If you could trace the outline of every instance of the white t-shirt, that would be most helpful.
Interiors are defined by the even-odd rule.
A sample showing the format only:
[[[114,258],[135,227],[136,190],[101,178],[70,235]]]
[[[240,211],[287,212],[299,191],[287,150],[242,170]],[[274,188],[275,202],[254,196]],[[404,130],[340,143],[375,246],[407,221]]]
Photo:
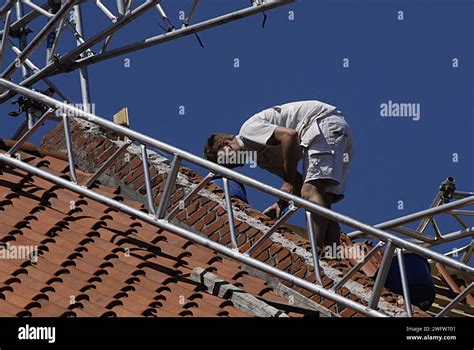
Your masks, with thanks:
[[[310,127],[314,121],[335,111],[337,107],[315,100],[310,101],[305,101],[293,102],[268,108],[254,115],[243,124],[237,137],[240,144],[245,149],[257,151],[258,156],[257,161],[259,166],[272,172],[281,177],[283,169],[283,157],[280,145],[268,145],[267,143],[278,126],[297,130],[301,146],[308,147],[314,139],[319,133],[319,127]]]
[[[243,124],[240,130],[239,135],[242,139],[246,139],[260,144],[265,145],[273,133],[277,126],[280,126],[296,130],[298,133],[302,146],[307,147],[317,134],[317,128],[311,128],[309,127],[315,120],[328,114],[336,110],[336,107],[319,101],[314,100],[312,101],[305,101],[293,102],[281,105],[274,106],[264,110],[254,115]],[[310,132],[311,129],[315,129],[316,135]]]

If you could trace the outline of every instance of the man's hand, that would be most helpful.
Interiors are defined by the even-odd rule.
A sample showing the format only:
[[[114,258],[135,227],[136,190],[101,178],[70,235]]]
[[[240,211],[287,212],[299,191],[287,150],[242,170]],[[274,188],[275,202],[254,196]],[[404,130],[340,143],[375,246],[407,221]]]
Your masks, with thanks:
[[[282,185],[281,190],[287,193],[299,195],[300,193],[302,179],[297,170],[297,165],[300,158],[302,150],[299,144],[298,137],[296,130],[278,126],[275,130],[273,136],[266,142],[273,145],[280,144],[282,152],[284,164],[283,165],[283,178],[284,182]],[[280,203],[276,203],[265,209],[263,213],[273,219],[278,219],[283,211],[288,205],[285,201],[280,201]]]
[[[290,183],[285,181],[282,185],[280,189],[281,189],[281,191],[292,194],[294,194],[294,188],[293,184]]]
[[[274,203],[274,204],[270,206],[266,209],[263,212],[263,213],[272,219],[277,219],[280,217],[281,213],[281,207],[277,204],[279,203]]]

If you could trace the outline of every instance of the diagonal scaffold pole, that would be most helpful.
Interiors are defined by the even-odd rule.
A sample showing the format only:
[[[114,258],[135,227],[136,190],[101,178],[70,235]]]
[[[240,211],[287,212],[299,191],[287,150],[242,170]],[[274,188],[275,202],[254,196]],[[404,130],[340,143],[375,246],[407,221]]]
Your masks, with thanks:
[[[257,180],[248,177],[170,145],[77,108],[40,93],[20,86],[4,79],[0,79],[0,85],[16,92],[61,112],[64,121],[73,118],[69,114],[86,121],[132,139],[143,147],[148,146],[174,155],[176,159],[190,162],[211,172],[219,174],[223,177],[237,181],[280,199],[294,202],[296,206],[307,211],[350,226],[387,243],[391,249],[386,249],[383,268],[387,270],[393,252],[397,248],[412,252],[434,260],[470,276],[474,276],[474,268],[429,249],[425,248],[347,216],[272,187]],[[242,253],[237,249],[231,249],[223,245],[204,238],[203,244],[212,249],[227,255],[231,252],[233,258],[258,268],[275,276],[291,282],[352,309],[359,310],[367,315],[382,316],[377,310],[386,274],[381,274],[377,279],[368,307],[359,304],[355,305],[345,298],[322,286],[305,281],[265,264],[261,265],[258,261]],[[74,175],[74,164],[72,143],[68,150],[68,158],[71,172],[69,180],[44,171],[27,164],[11,156],[0,154],[0,161],[34,174],[53,182],[59,185],[103,202],[113,207],[119,206],[122,211],[132,213],[132,215],[143,219],[160,227],[176,227],[164,219],[152,214],[147,214],[138,210],[134,210],[124,205],[78,185]],[[474,203],[474,196],[464,198],[459,201]],[[166,207],[167,200],[162,197],[160,201],[160,206]],[[193,234],[191,239],[200,241],[202,236]],[[65,128],[66,138],[70,137],[70,131]],[[173,231],[178,234],[186,234],[182,231]],[[176,178],[170,172],[170,178]],[[173,187],[171,182],[169,188]]]
[[[0,9],[0,19],[6,15],[7,24],[0,35],[7,39],[12,30],[24,29],[27,24],[38,17],[47,17],[48,22],[27,45],[25,34],[20,40],[19,48],[13,47],[20,65],[9,66],[2,75],[7,79],[11,78],[15,69],[21,67],[24,73],[20,86],[8,85],[6,80],[0,79],[1,92],[6,91],[0,98],[0,103],[16,94],[22,94],[43,102],[53,108],[60,106],[68,111],[68,106],[48,103],[48,96],[44,100],[35,92],[27,89],[21,90],[21,86],[28,87],[42,80],[51,86],[49,77],[74,70],[79,70],[85,115],[80,112],[78,118],[85,119],[126,136],[135,135],[145,157],[147,145],[175,155],[178,173],[180,160],[186,160],[210,171],[223,174],[224,183],[229,179],[236,179],[261,191],[279,198],[289,200],[285,195],[275,191],[268,186],[212,166],[190,154],[130,130],[122,129],[90,113],[90,95],[87,76],[87,66],[110,59],[194,34],[293,2],[295,0],[251,0],[252,6],[194,24],[189,23],[196,10],[199,0],[194,0],[191,9],[181,27],[177,29],[172,25],[162,6],[164,0],[146,0],[132,10],[132,0],[116,0],[117,17],[99,1],[92,1],[113,22],[109,27],[87,40],[83,34],[79,4],[86,2],[79,0],[71,1],[63,0],[60,10],[62,17],[49,12],[49,1],[40,6],[30,1],[9,0]],[[464,211],[459,209],[474,203],[474,193],[466,192],[459,201],[443,204],[438,201],[428,210],[416,213],[373,226],[364,224],[344,215],[292,198],[298,206],[294,206],[294,211],[301,207],[309,213],[315,213],[345,224],[358,230],[348,235],[353,238],[366,237],[379,239],[379,246],[386,246],[386,269],[395,251],[399,260],[403,259],[404,250],[414,252],[473,276],[474,270],[467,262],[474,248],[472,243],[464,248],[465,256],[459,261],[433,251],[432,246],[474,235],[473,228],[464,224],[464,230],[454,232],[443,235],[433,216],[440,213],[448,213],[457,219],[459,215],[472,215],[473,211]],[[157,8],[161,18],[165,23],[167,32],[116,48],[107,50],[113,34],[153,7]],[[53,56],[59,44],[59,37],[55,39],[51,56],[47,56],[45,68],[38,68],[31,62],[31,55],[44,40],[46,35],[57,27],[61,30],[67,25],[74,33],[76,47],[61,55]],[[376,312],[385,277],[381,275],[373,292],[368,310],[363,310],[378,316]],[[174,214],[176,207],[168,214],[167,199],[160,202],[159,215],[155,214],[150,218],[142,216],[150,220],[169,223],[168,219]],[[68,156],[71,179],[67,184],[74,190],[81,192],[84,187],[78,187],[74,167],[72,143],[68,149]],[[31,123],[29,132],[25,126],[18,145],[34,133],[44,120],[58,118],[50,112],[42,116],[36,125]],[[6,156],[0,155],[0,160],[30,171],[37,171]],[[415,231],[406,228],[401,225],[422,218],[423,225]],[[436,237],[424,236],[423,232],[430,223],[436,231]],[[74,19],[68,22],[65,14],[72,4]],[[414,239],[415,241],[396,236],[383,230],[393,231]],[[229,219],[232,219],[232,205],[228,199],[227,207]],[[33,10],[25,15],[20,7],[24,4]],[[102,45],[102,50],[95,54],[91,48],[97,44]],[[268,238],[278,226],[274,226],[265,234],[264,239]],[[345,284],[340,281],[332,291],[336,291]],[[62,119],[67,129],[68,116],[62,115]],[[15,9],[17,22],[10,23]],[[41,173],[43,177],[53,181],[49,174]],[[7,41],[3,40],[2,53]],[[70,136],[70,131],[66,130],[66,138]],[[169,181],[169,188],[173,188],[173,182]],[[125,145],[115,156],[126,149]],[[412,304],[407,299],[407,309]],[[460,300],[453,300],[453,307]],[[234,252],[238,248],[233,241]],[[342,279],[346,280],[350,279],[350,274]],[[99,171],[93,178],[101,175]],[[175,180],[176,175],[169,177]],[[143,165],[147,168],[145,159]],[[239,233],[233,232],[233,236]]]
[[[258,5],[253,5],[249,7],[194,24],[182,27],[163,34],[152,37],[114,49],[85,57],[80,57],[84,52],[96,44],[107,38],[124,26],[149,9],[162,1],[148,1],[131,11],[126,12],[120,19],[105,30],[94,36],[76,48],[67,53],[56,61],[46,66],[20,82],[19,85],[28,87],[45,78],[76,69],[123,55],[187,36],[212,28],[229,23],[272,9],[294,2],[296,0],[268,0]],[[5,92],[0,97],[0,103],[4,102],[16,94],[12,92]]]
[[[92,64],[133,52],[150,47],[200,32],[220,25],[228,23],[287,4],[295,1],[293,0],[274,0],[263,3],[262,5],[254,6],[227,14],[208,20],[184,27],[170,32],[155,36],[127,45],[96,55],[79,60],[70,66],[71,69],[75,69],[83,66]]]
[[[41,30],[30,42],[27,46],[23,48],[20,46],[21,53],[18,56],[14,62],[13,62],[2,72],[1,77],[4,78],[9,79],[14,72],[18,66],[17,62],[23,63],[24,60],[33,52],[37,49],[46,38],[46,37],[54,28],[58,22],[73,5],[74,5],[75,1],[68,1],[64,3],[64,4],[55,16],[49,20],[45,26]]]
[[[136,19],[159,2],[161,0],[150,0],[145,2],[135,9],[123,17],[118,21],[69,52],[67,53],[56,61],[48,64],[44,68],[25,79],[19,84],[23,86],[29,86],[52,74],[50,73],[61,71],[58,67],[62,67],[70,65],[74,60],[90,48],[104,39],[108,36],[124,27],[126,25]],[[4,102],[15,94],[10,91],[2,94],[0,99],[0,103]]]
[[[0,19],[11,10],[15,3],[15,0],[7,0],[7,1],[0,9]]]
[[[355,219],[299,197],[272,187],[259,181],[204,159],[193,154],[123,126],[114,123],[105,119],[79,109],[40,93],[21,86],[4,79],[0,79],[0,85],[37,101],[47,106],[64,111],[69,111],[74,114],[76,118],[82,119],[142,143],[170,154],[174,154],[183,160],[190,162],[207,170],[252,187],[264,193],[289,202],[293,201],[295,206],[362,231],[369,236],[385,242],[389,242],[394,246],[412,252],[441,263],[458,271],[474,276],[474,267],[470,266],[432,250],[418,245],[407,240]],[[474,204],[474,195],[457,201],[458,204]]]
[[[82,67],[79,69],[80,87],[81,85],[82,105],[84,110],[90,112],[91,110],[91,100],[89,84],[88,70],[87,67]],[[82,37],[84,36],[83,31],[81,5],[75,5],[73,10],[74,16],[74,23],[75,29],[79,36]],[[83,43],[77,38],[77,46],[79,46]],[[86,52],[81,53],[81,57],[86,57]]]

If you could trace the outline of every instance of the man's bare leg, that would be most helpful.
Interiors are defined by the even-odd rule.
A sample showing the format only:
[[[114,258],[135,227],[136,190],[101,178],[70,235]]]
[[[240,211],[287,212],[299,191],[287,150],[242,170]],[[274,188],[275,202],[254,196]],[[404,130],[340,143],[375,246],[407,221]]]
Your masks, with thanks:
[[[334,243],[337,247],[340,243],[340,238],[341,230],[338,222],[330,220],[327,227],[327,231],[325,239],[325,245],[328,246],[332,246]]]
[[[303,184],[301,194],[303,198],[330,209],[333,201],[333,194],[326,192],[326,189],[334,185],[334,181],[327,179],[322,179],[320,180],[314,180]],[[323,249],[325,245],[326,238],[326,234],[329,220],[321,215],[313,215],[316,243],[319,248]]]

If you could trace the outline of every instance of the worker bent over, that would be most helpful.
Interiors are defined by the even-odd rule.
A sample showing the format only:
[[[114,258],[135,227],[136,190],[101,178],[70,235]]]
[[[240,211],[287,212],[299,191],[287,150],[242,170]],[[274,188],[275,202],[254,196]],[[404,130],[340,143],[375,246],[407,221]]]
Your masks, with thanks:
[[[352,159],[352,138],[349,126],[340,112],[334,106],[318,101],[301,101],[275,106],[257,113],[243,124],[237,136],[225,134],[213,134],[207,141],[204,152],[207,159],[230,168],[243,165],[246,161],[237,155],[255,153],[257,165],[271,172],[284,180],[281,190],[298,196],[328,208],[334,203],[340,201],[344,196],[344,189],[350,163]],[[338,223],[327,219],[319,215],[313,217],[317,245],[322,250],[325,245],[339,244],[340,230]],[[271,218],[278,218],[289,203],[278,201],[263,212]],[[303,175],[297,171],[298,162],[303,158]]]

